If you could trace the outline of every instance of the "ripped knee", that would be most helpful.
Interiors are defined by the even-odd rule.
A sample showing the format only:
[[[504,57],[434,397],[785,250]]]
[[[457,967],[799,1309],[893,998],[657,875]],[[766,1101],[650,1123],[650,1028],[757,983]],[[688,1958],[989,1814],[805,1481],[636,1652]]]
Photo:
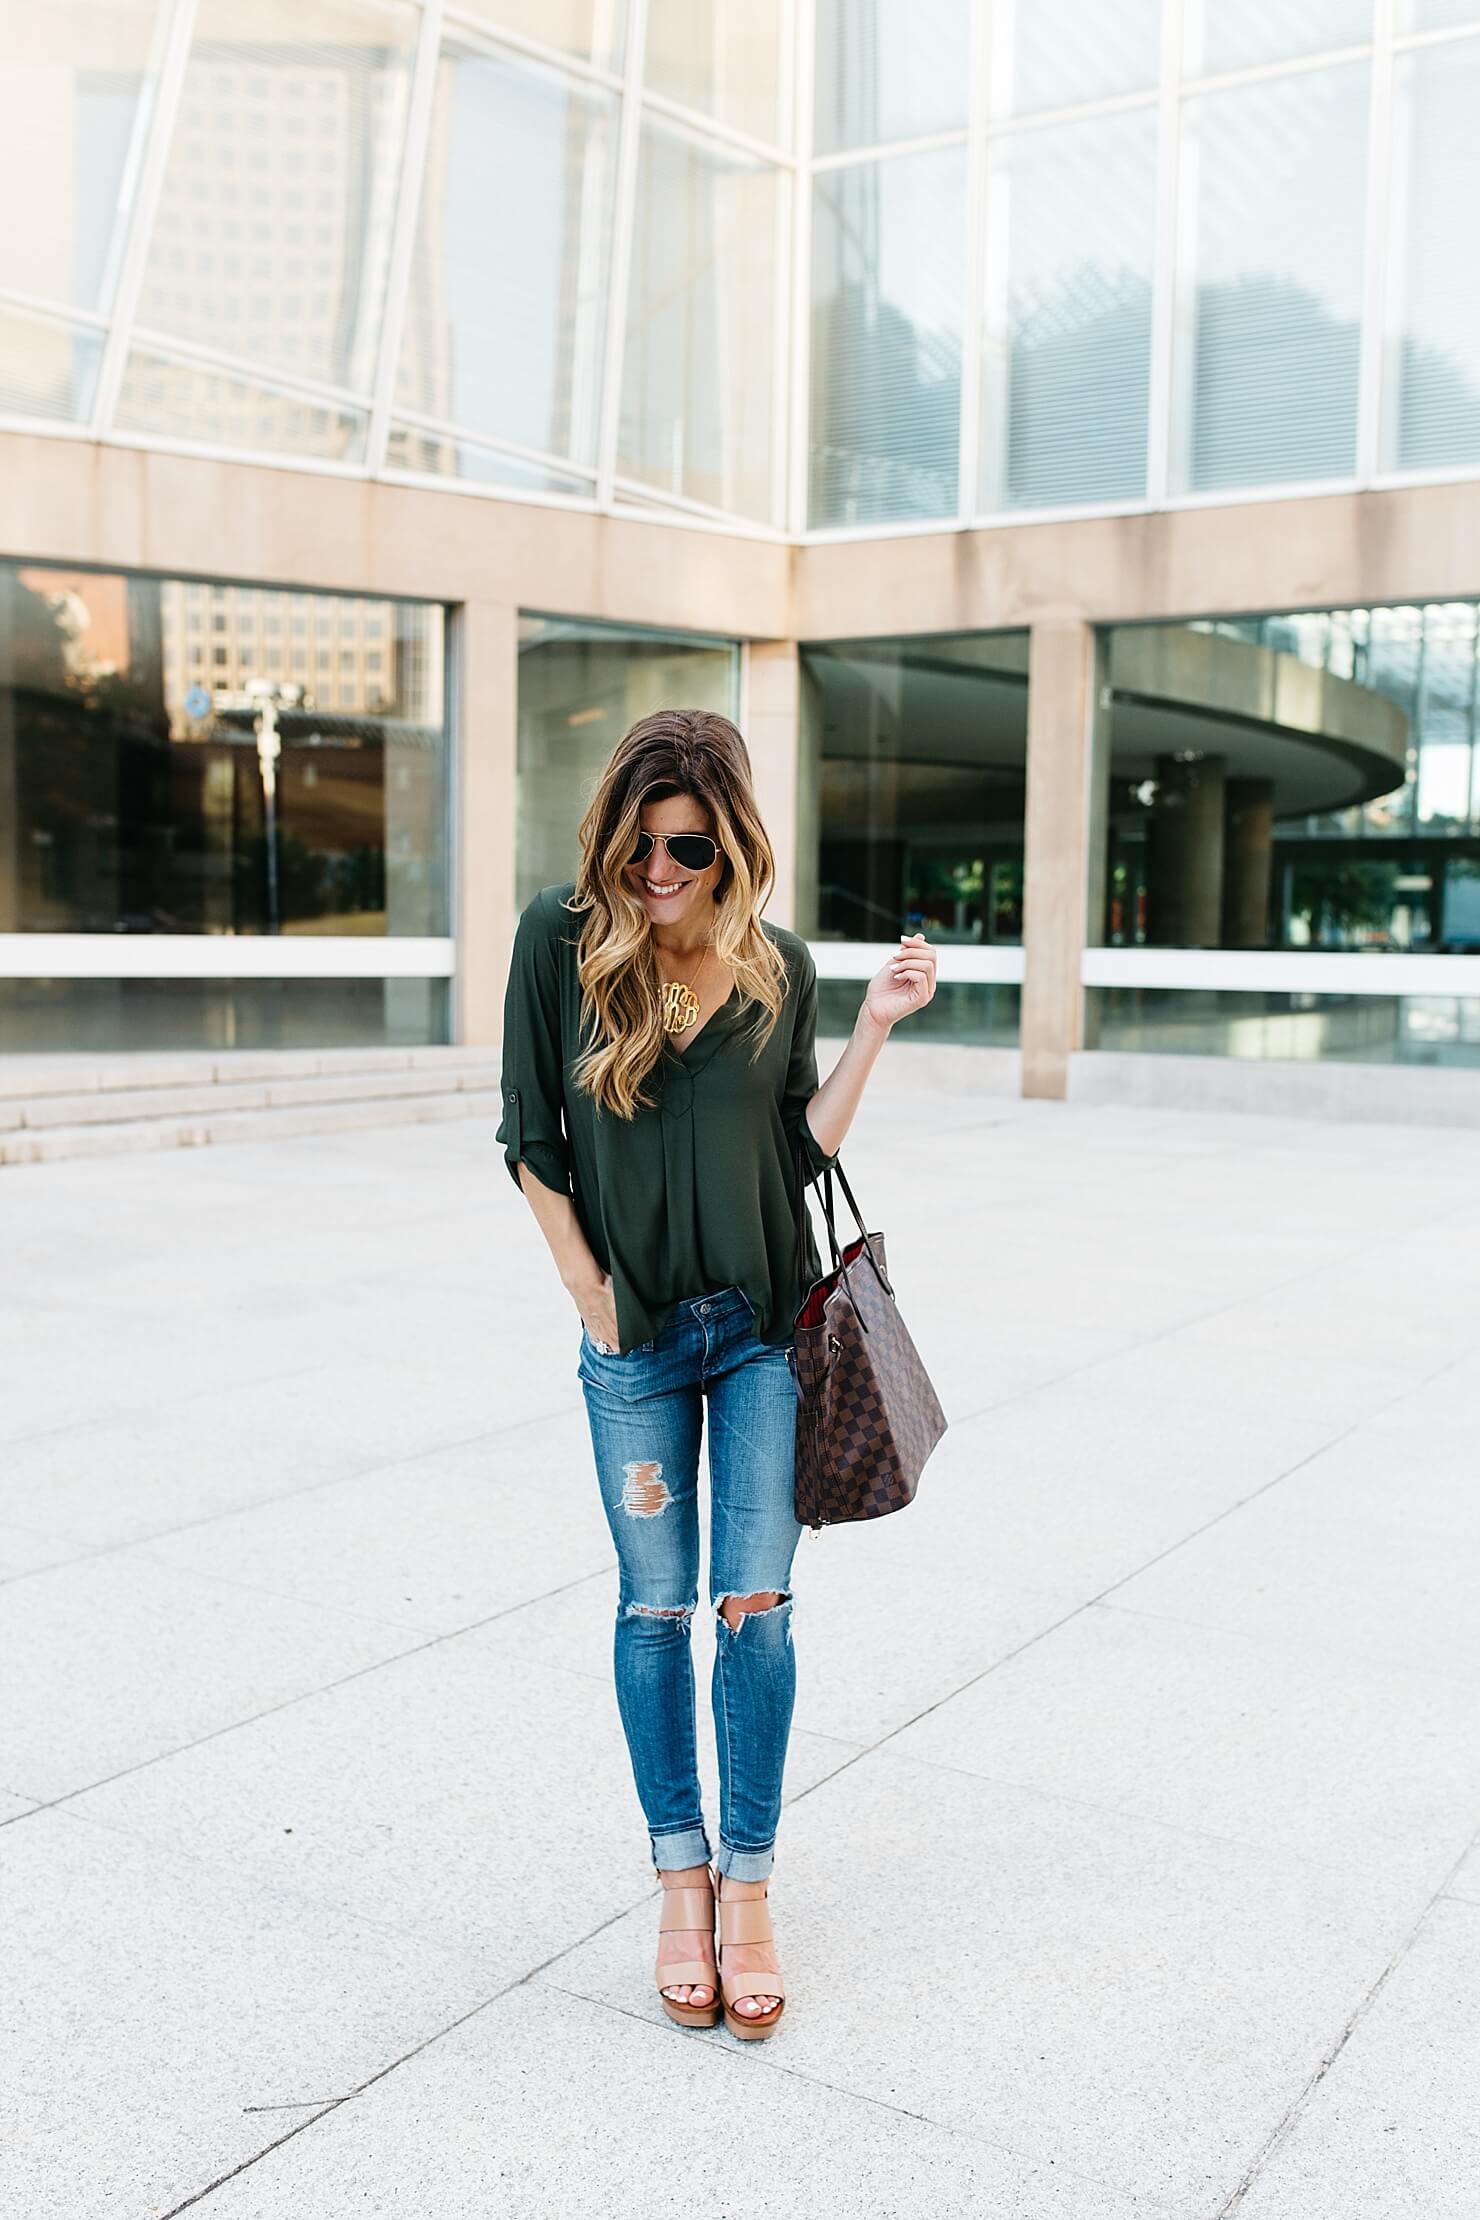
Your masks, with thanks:
[[[672,1500],[671,1493],[663,1476],[662,1463],[656,1460],[627,1462],[623,1467],[622,1507],[631,1517],[650,1518],[662,1515]]]
[[[683,1621],[691,1618],[693,1606],[663,1607],[630,1600],[624,1607],[626,1615],[673,1621]]]
[[[716,1599],[716,1609],[732,1634],[738,1634],[746,1618],[764,1618],[779,1611],[792,1600],[790,1591],[759,1591],[748,1595],[725,1594]]]

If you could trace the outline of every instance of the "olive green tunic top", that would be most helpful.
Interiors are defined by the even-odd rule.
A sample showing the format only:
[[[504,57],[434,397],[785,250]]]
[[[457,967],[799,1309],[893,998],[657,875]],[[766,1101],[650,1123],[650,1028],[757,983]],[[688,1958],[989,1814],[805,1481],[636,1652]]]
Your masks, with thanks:
[[[597,1265],[612,1276],[620,1354],[656,1337],[678,1300],[737,1284],[756,1307],[758,1338],[771,1345],[788,1343],[806,1286],[795,1284],[794,1139],[799,1135],[811,1172],[836,1162],[813,1135],[803,1110],[818,1086],[815,1052],[816,966],[802,937],[762,919],[761,924],[786,961],[787,999],[764,1049],[756,1060],[739,988],[690,1034],[683,1050],[670,1035],[644,1090],[656,1100],[629,1120],[599,1109],[569,1076],[582,1051],[577,946],[583,914],[561,908],[575,882],[542,889],[523,910],[517,928],[505,998],[500,1139],[515,1184],[522,1158],[545,1186],[570,1195]],[[804,1270],[808,1283],[821,1272],[809,1213],[804,1230]]]

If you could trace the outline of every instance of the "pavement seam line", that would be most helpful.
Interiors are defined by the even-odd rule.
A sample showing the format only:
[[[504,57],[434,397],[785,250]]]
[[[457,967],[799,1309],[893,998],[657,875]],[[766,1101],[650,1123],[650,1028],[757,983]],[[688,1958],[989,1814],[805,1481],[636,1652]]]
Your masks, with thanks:
[[[1261,1852],[1271,1859],[1287,1860],[1318,1874],[1325,1869],[1339,1875],[1345,1868],[1340,1857],[1323,1858],[1307,1851],[1251,1836],[1234,1835],[1141,1811],[1128,1804],[1075,1795],[1003,1774],[977,1772],[942,1759],[906,1753],[904,1762],[959,1778],[1009,1790],[1073,1809],[1127,1820],[1134,1824],[1237,1850]]]
[[[80,1538],[38,1529],[18,1528],[41,1539],[65,1543],[79,1551],[78,1557],[52,1565],[37,1567],[0,1579],[0,1586],[63,1571],[85,1557],[94,1558],[139,1550],[225,1519],[286,1503],[335,1486],[347,1485],[429,1459],[495,1440],[524,1426],[546,1425],[580,1410],[576,1403],[510,1422],[506,1426],[483,1429],[475,1434],[442,1441],[389,1458],[379,1458],[352,1471],[329,1476],[250,1501],[218,1509],[198,1518],[185,1520],[151,1534],[102,1543],[88,1543]],[[116,1420],[88,1420],[80,1425],[113,1424]],[[62,1428],[57,1432],[73,1432],[80,1428]],[[16,1445],[0,1442],[0,1449]],[[254,1381],[245,1385],[272,1384]],[[33,1435],[32,1440],[51,1438]]]
[[[288,1710],[447,1643],[479,1631],[536,1604],[549,1601],[592,1580],[608,1577],[612,1568],[608,1566],[563,1583],[539,1596],[525,1599],[460,1628],[429,1637],[312,1688],[300,1690],[282,1700],[163,1751],[157,1751],[139,1761],[36,1804],[35,1811],[54,1809],[90,1792]],[[0,1821],[0,1826],[12,1825],[35,1815],[28,1811]]]
[[[1480,1841],[1480,1829],[1476,1830],[1385,1966],[1350,2013],[1333,2047],[1298,2093],[1235,2187],[1214,2216],[1212,2220],[1230,2220],[1268,2165],[1292,2135],[1301,2115],[1400,1966],[1404,1963],[1440,1901],[1445,1899],[1450,1883]]]
[[[1080,1600],[1057,1619],[1029,1635],[977,1673],[970,1676],[859,1750],[858,1758],[865,1757],[981,1681],[1114,1594],[1116,1590],[1205,1533],[1293,1475],[1305,1464],[1342,1440],[1365,1421],[1355,1421],[1353,1427],[1323,1443],[1259,1485],[1248,1495],[1230,1504],[1093,1595]]]
[[[743,2062],[853,2102],[865,2105],[1003,2155],[1047,2180],[1060,2175],[1129,2200],[1146,2194],[1087,2174],[1053,2160],[1035,2157],[973,2129],[948,2122],[872,2094],[853,2090],[765,2054]],[[577,2002],[634,2022],[661,2037],[665,2031],[657,2021],[638,2011],[545,1978],[536,1984]],[[712,2031],[695,2047],[741,2062],[731,2051],[730,2040]],[[1170,2214],[1177,2208],[1159,2199],[1154,2209]]]
[[[1246,1291],[1175,1322],[1133,1338],[1129,1347],[1101,1353],[972,1411],[951,1418],[952,1428],[964,1426],[1021,1402],[1038,1393],[1106,1365],[1113,1365],[1127,1355],[1173,1340],[1189,1327],[1199,1326],[1244,1306],[1251,1298]],[[1282,1294],[1337,1264],[1349,1262],[1379,1243],[1358,1242],[1335,1257],[1258,1288],[1258,1298]],[[1467,1361],[1468,1349],[1426,1373],[1416,1374],[1408,1385],[1396,1391],[1390,1401],[1374,1406],[1379,1412],[1431,1383],[1454,1365]],[[1440,1212],[1433,1219],[1420,1221],[1417,1229],[1444,1221],[1449,1214]],[[1368,1412],[1354,1424],[1360,1424],[1375,1414]],[[1213,1343],[1205,1346],[1216,1349],[1223,1345]],[[1323,1445],[1329,1447],[1344,1434]]]
[[[1287,1647],[1303,1651],[1311,1657],[1377,1675],[1398,1671],[1461,1689],[1473,1689],[1480,1678],[1480,1673],[1442,1670],[1385,1654],[1380,1656],[1365,1650],[1341,1648],[1306,1637],[1266,1636],[1212,1618],[1191,1619],[1172,1612],[1148,1610],[1143,1606],[1107,1601],[1101,1607],[1120,1616],[1143,1620],[1150,1623],[1227,1636],[1267,1649]]]
[[[568,1950],[593,1939],[607,1927],[624,1918],[650,1899],[646,1894],[602,1920],[583,1937],[506,1982],[494,1992],[383,2065],[342,2096],[328,2101],[307,2120],[303,2121],[158,2216],[154,2220],[172,2220],[288,2142],[307,2131],[331,2113],[353,2101],[403,2065],[532,1980]]]

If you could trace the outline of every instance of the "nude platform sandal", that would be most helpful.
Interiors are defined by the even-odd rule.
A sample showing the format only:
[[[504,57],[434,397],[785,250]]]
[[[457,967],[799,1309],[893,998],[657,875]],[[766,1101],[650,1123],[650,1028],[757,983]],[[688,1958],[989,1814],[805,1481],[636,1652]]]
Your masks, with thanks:
[[[769,1903],[766,1897],[732,1898],[723,1894],[723,1876],[716,1875],[720,1955],[720,1985],[725,2023],[730,2032],[744,2041],[768,2037],[779,2023],[785,2009],[785,1985],[780,1973],[732,1974],[723,1971],[724,1945],[774,1942]],[[764,2015],[739,2015],[732,2008],[740,1997],[770,1995],[781,2000]]]
[[[655,1967],[660,2003],[670,2019],[682,2026],[713,2027],[721,2015],[717,1967],[694,1959]],[[677,1930],[701,1931],[714,1928],[715,1900],[712,1884],[662,1889],[659,1934]],[[714,2001],[704,2007],[680,2002],[662,1993],[666,1986],[700,1983],[716,1991]]]

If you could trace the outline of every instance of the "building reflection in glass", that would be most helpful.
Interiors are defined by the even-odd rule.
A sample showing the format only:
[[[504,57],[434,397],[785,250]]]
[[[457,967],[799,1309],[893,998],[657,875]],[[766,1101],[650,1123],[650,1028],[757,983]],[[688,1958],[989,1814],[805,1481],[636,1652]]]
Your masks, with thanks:
[[[1110,770],[1105,941],[1110,945],[1447,952],[1480,950],[1480,629],[1476,604],[1466,601],[1197,621],[1185,626],[1117,627],[1108,640]]]
[[[0,932],[445,935],[448,924],[448,801],[444,611],[433,605],[8,562],[0,563]],[[271,826],[258,727],[264,686],[276,695],[275,825]]]
[[[738,714],[739,651],[736,642],[524,613],[519,620],[516,899],[520,910],[542,887],[574,880],[580,859],[577,830],[601,774],[617,743],[636,721],[664,707],[706,708],[733,718]]]
[[[1010,946],[1021,942],[1028,645],[1025,632],[918,636],[805,644],[802,649],[801,800],[814,821],[801,827],[798,926],[809,938],[891,942],[902,932],[925,929],[934,942]]]

